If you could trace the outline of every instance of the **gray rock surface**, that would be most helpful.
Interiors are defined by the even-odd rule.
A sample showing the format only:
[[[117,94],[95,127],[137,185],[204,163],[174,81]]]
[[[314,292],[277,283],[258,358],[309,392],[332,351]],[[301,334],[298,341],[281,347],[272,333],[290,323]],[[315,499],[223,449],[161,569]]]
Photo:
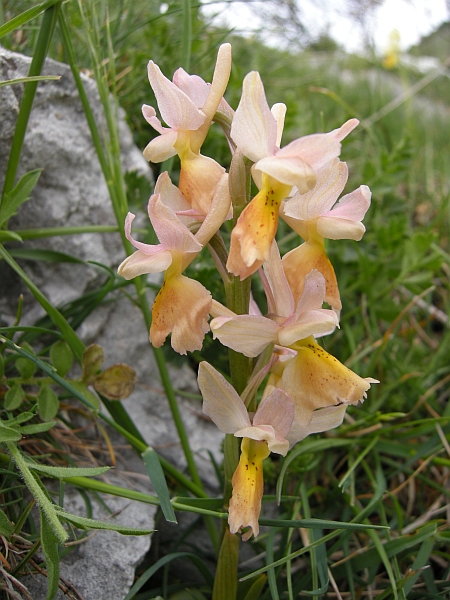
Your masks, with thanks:
[[[48,59],[43,74],[62,75],[60,82],[46,82],[39,85],[27,132],[20,169],[21,174],[36,168],[44,169],[30,201],[24,205],[10,223],[12,229],[82,225],[115,224],[109,196],[95,152],[78,95],[68,66]],[[86,343],[99,343],[105,351],[105,367],[117,362],[125,362],[137,369],[136,389],[124,405],[147,441],[181,470],[185,470],[185,462],[148,339],[148,333],[139,310],[119,291],[110,303],[99,306],[84,322],[77,332]],[[122,600],[132,582],[134,569],[148,550],[149,538],[127,537],[102,531],[64,558],[61,573],[80,593],[84,600]],[[30,277],[55,305],[69,302],[98,285],[106,276],[93,268],[82,265],[19,261]],[[58,250],[82,259],[101,262],[115,269],[124,257],[118,234],[85,234],[26,241],[24,247]],[[208,450],[220,461],[222,436],[213,424],[203,420],[200,401],[180,398],[180,408],[200,470],[201,477],[214,489],[216,482]],[[0,261],[0,320],[2,325],[13,323],[19,293],[25,293],[23,323],[33,323],[43,312],[15,274]],[[0,87],[0,186],[3,178],[22,91],[22,85]],[[152,493],[140,459],[130,450],[120,450],[116,476],[123,479],[118,485]],[[151,528],[154,508],[108,496],[104,499],[113,511],[128,505],[119,517],[123,523]],[[149,166],[133,143],[131,134],[121,114],[119,127],[121,140],[123,168],[150,176]],[[26,75],[30,62],[29,58],[0,49],[0,79],[11,79]],[[186,366],[182,368],[169,367],[175,389],[198,393],[194,372]],[[98,123],[103,123],[95,82],[84,76],[84,83]],[[35,600],[45,598],[45,579],[28,580]],[[74,511],[85,509],[76,492],[67,498]],[[110,431],[112,439],[123,446],[124,439]]]

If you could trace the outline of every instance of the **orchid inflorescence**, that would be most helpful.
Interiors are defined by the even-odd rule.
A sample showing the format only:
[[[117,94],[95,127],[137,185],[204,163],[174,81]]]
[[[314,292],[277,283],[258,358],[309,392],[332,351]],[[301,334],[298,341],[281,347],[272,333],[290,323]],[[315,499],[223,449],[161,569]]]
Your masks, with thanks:
[[[263,485],[262,461],[272,452],[285,456],[292,446],[310,434],[326,431],[341,425],[347,406],[363,400],[374,379],[359,377],[321,347],[315,338],[331,333],[339,324],[341,302],[335,272],[326,254],[324,240],[361,239],[365,230],[362,220],[370,204],[371,192],[365,185],[338,200],[348,180],[348,166],[339,160],[342,141],[359,123],[353,118],[332,132],[304,136],[280,147],[286,109],[282,103],[269,108],[259,72],[250,72],[244,79],[242,96],[235,112],[223,98],[231,71],[231,46],[225,43],[220,47],[211,85],[179,68],[170,82],[151,60],[147,71],[165,128],[151,106],[143,105],[143,115],[160,135],[150,142],[143,153],[147,160],[158,163],[178,154],[181,167],[178,187],[174,185],[166,171],[160,175],[148,204],[148,214],[160,244],[150,245],[136,241],[130,232],[134,214],[127,214],[124,233],[137,250],[120,264],[119,273],[128,280],[143,274],[164,272],[164,282],[153,304],[150,342],[159,348],[170,333],[172,348],[182,355],[202,348],[204,336],[209,331],[225,346],[249,358],[260,357],[241,396],[227,380],[206,361],[199,364],[198,383],[203,396],[203,410],[222,432],[242,438],[240,460],[233,477],[228,520],[231,534],[246,528],[243,539],[258,535]],[[247,314],[237,314],[213,299],[210,292],[199,282],[182,275],[184,270],[219,233],[221,226],[232,217],[234,222],[229,250],[225,257],[211,251],[226,284],[244,281],[258,271],[267,299],[268,314],[264,317],[251,297]],[[213,120],[223,127],[233,155],[229,174],[216,161],[199,153]],[[280,216],[305,242],[281,257],[275,238]],[[250,202],[245,171],[248,166],[259,192]],[[266,381],[261,400],[256,408],[255,392]]]

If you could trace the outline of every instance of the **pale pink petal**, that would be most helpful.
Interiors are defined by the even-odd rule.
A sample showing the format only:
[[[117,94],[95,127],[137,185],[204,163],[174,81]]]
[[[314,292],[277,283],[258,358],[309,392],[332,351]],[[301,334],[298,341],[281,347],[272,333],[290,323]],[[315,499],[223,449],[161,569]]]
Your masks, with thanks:
[[[238,430],[251,425],[247,411],[243,402],[233,387],[222,375],[206,362],[200,362],[198,373],[198,384],[203,397],[203,412],[210,417],[222,433],[234,434]]]
[[[144,150],[143,155],[147,161],[155,163],[160,163],[178,154],[174,147],[179,133],[175,130],[168,130],[167,132],[151,140]]]
[[[349,120],[345,123],[339,128],[330,132],[333,137],[340,142],[352,132],[359,124],[359,120],[355,118]]]
[[[235,433],[235,437],[243,437],[259,441],[266,441],[269,449],[272,452],[285,456],[289,449],[289,441],[283,437],[284,438],[277,438],[274,428],[269,425],[264,425],[260,426],[252,426],[241,429]]]
[[[202,108],[203,112],[211,122],[222,100],[229,80],[231,69],[231,45],[228,43],[224,43],[219,48],[211,86],[210,85],[208,95]]]
[[[182,254],[189,253],[199,253],[203,246],[196,240],[194,236],[184,224],[177,217],[172,209],[164,204],[161,194],[153,194],[149,201],[148,210],[151,221],[158,238],[165,248]]]
[[[277,342],[277,337],[280,326],[273,321],[264,317],[245,315],[238,315],[234,317],[219,317],[212,320],[210,324],[211,329],[214,338],[218,338],[222,344],[243,354],[248,357],[256,357],[271,343]]]
[[[275,389],[271,394],[262,400],[253,419],[253,426],[271,425],[275,432],[276,438],[280,440],[286,437],[292,424],[294,417],[294,402],[282,389]]]
[[[296,194],[290,200],[286,201],[283,207],[283,214],[291,218],[307,221],[314,219],[328,212],[344,189],[348,178],[348,169],[347,164],[336,159],[318,172],[316,184],[313,189],[304,194]]]
[[[280,156],[278,151],[277,156],[268,156],[259,160],[253,167],[255,171],[259,171],[272,177],[283,184],[291,186],[296,186],[301,193],[306,192],[314,186],[316,181],[316,177],[314,169],[306,161],[299,157],[295,156]]]
[[[218,183],[212,200],[210,209],[205,218],[200,228],[195,235],[198,242],[205,246],[216,233],[225,221],[229,212],[231,204],[228,182],[228,174],[224,173]]]
[[[213,299],[210,312],[211,316],[216,317],[235,317],[236,315],[235,313],[217,301]]]
[[[290,325],[283,324],[278,336],[278,343],[284,346],[290,346],[296,342],[311,336],[321,336],[332,333],[338,324],[338,318],[334,311],[327,309],[322,309],[318,310],[310,310],[307,314],[303,315]]]
[[[352,220],[347,220],[339,218],[327,217],[320,217],[317,222],[317,230],[320,235],[325,238],[334,240],[349,239],[359,241],[363,236],[365,232],[365,227],[361,222]]]
[[[241,152],[251,160],[256,162],[266,156],[273,155],[276,149],[277,133],[277,123],[269,108],[260,76],[258,72],[254,71],[246,75],[243,82],[243,93],[232,123],[231,132],[231,137]]]
[[[156,97],[161,115],[164,121],[172,128],[180,130],[196,130],[202,125],[206,117],[196,106],[194,102],[181,90],[173,83],[162,74],[158,66],[153,63],[153,61],[149,61],[148,68],[148,74],[149,80]]]
[[[295,318],[299,317],[300,314],[317,309],[321,309],[326,296],[326,282],[322,273],[317,270],[313,270],[306,275],[302,294],[297,304],[295,311]]]
[[[291,446],[302,440],[310,434],[319,433],[333,429],[341,425],[347,408],[347,404],[342,404],[337,406],[330,406],[322,409],[316,410],[312,413],[312,417],[310,422],[297,422],[295,419],[287,436]]]
[[[174,74],[173,79],[173,83],[187,95],[193,102],[198,109],[202,108],[208,95],[209,87],[207,83],[200,77],[196,75],[189,75],[183,68],[179,68]]]
[[[330,212],[326,213],[322,213],[323,216],[328,217],[342,218],[348,220],[361,221],[364,217],[370,205],[371,199],[371,192],[368,186],[362,185],[356,190],[347,195],[343,196]]]
[[[315,174],[332,160],[339,156],[341,149],[341,144],[333,136],[326,134],[312,134],[295,140],[277,152],[277,156],[286,158],[289,157],[295,157],[302,160],[309,165]],[[298,191],[304,193],[299,186]]]
[[[264,265],[264,272],[270,287],[270,291],[273,296],[274,308],[269,308],[269,312],[273,312],[278,316],[287,318],[294,312],[294,302],[291,290],[287,281],[276,241],[273,241],[271,248],[269,259]]]
[[[172,210],[177,216],[179,212],[184,212],[189,210],[190,206],[180,191],[178,187],[173,184],[167,171],[160,174],[156,182],[154,190],[154,194],[160,194],[162,202]]]
[[[162,245],[152,246],[153,250],[151,253],[138,250],[124,260],[118,268],[118,274],[128,280],[143,274],[164,272],[169,267],[172,262],[172,256],[170,252],[162,247]]]
[[[144,117],[149,124],[157,131],[161,134],[168,132],[170,129],[162,126],[160,119],[156,117],[156,112],[154,108],[148,105],[143,104],[142,108],[142,112]]]
[[[276,147],[280,149],[281,142],[284,126],[286,112],[287,108],[285,104],[281,103],[277,103],[272,106],[271,111],[277,123],[277,128]]]

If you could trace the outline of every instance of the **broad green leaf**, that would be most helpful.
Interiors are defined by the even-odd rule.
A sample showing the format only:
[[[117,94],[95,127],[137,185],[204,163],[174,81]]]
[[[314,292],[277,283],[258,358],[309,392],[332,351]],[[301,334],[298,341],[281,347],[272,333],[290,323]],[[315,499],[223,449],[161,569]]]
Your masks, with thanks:
[[[53,600],[58,592],[59,577],[60,571],[60,561],[58,549],[58,539],[56,536],[47,520],[46,516],[41,509],[40,514],[40,523],[41,543],[47,567],[47,579],[48,583],[47,592],[47,600]]]
[[[18,416],[8,420],[9,421],[4,421],[0,420],[0,425],[3,424],[6,426],[12,426],[19,425],[32,419],[35,415],[34,413],[29,411],[25,411],[18,415]]]
[[[33,171],[29,172],[22,176],[16,186],[8,193],[4,195],[0,209],[0,227],[15,214],[20,205],[27,201],[40,176],[42,169],[38,169]]]
[[[97,376],[93,382],[93,385],[97,392],[112,400],[118,400],[126,398],[133,392],[136,379],[136,373],[133,368],[125,364],[115,364],[105,370]]]
[[[57,415],[59,408],[59,401],[58,397],[48,384],[43,384],[40,389],[37,398],[38,409],[39,415],[43,421],[50,421]]]
[[[11,523],[3,510],[0,510],[0,535],[1,535],[7,538],[13,533],[14,529],[13,525]]]
[[[6,427],[2,425],[1,427],[0,425],[0,443],[19,441],[22,437],[22,436],[17,430]]]
[[[149,446],[142,455],[143,460],[148,474],[158,497],[165,519],[169,522],[178,523],[171,503],[170,496],[163,471],[157,453]]]
[[[140,535],[150,535],[154,530],[134,528],[117,524],[78,516],[58,509],[58,515],[60,519],[67,520],[78,528],[83,529],[94,529],[115,531],[123,535],[131,535],[135,536]]]
[[[25,392],[19,382],[15,382],[7,392],[6,392],[4,400],[4,408],[9,411],[16,410],[21,404],[25,396]]]
[[[61,377],[63,377],[68,373],[72,366],[74,357],[72,351],[67,343],[63,340],[59,340],[53,344],[50,349],[50,359],[53,366]]]
[[[26,462],[29,469],[48,475],[55,478],[76,477],[81,476],[85,477],[98,476],[108,471],[111,467],[108,466],[104,467],[93,467],[89,468],[77,467],[58,467],[43,465],[29,461]]]
[[[20,428],[20,432],[24,435],[32,435],[38,433],[46,432],[56,425],[56,421],[51,421],[44,423],[39,423],[30,425],[26,425]]]
[[[31,378],[34,374],[36,370],[36,364],[31,360],[22,356],[16,359],[15,366],[24,380]],[[31,347],[26,341],[22,345],[22,349],[31,354],[34,355],[33,349]]]

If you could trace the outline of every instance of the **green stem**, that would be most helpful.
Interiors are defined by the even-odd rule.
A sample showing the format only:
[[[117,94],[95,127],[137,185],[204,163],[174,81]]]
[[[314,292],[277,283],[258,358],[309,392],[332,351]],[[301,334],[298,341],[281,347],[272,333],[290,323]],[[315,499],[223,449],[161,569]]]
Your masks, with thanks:
[[[51,502],[45,494],[29,469],[20,451],[14,443],[10,442],[5,442],[8,449],[29,490],[35,499],[41,511],[43,511],[55,534],[62,544],[68,537],[67,533],[60,522]]]
[[[191,5],[191,0],[183,0],[183,26],[182,49],[181,63],[185,71],[189,72],[191,55],[192,24]]]
[[[37,81],[33,81],[26,84],[16,124],[3,187],[2,197],[9,193],[14,187],[16,176],[26,131],[38,83]],[[50,7],[45,11],[28,74],[29,77],[40,75],[45,60],[60,8],[60,3]]]

